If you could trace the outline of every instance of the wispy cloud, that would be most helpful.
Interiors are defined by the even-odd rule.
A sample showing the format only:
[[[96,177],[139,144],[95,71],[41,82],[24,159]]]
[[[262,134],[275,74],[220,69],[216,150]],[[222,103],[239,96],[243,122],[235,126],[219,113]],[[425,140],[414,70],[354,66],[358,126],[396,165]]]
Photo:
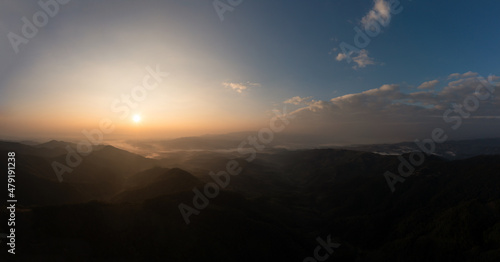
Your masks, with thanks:
[[[376,63],[373,58],[369,57],[368,52],[368,51],[364,49],[359,52],[358,56],[352,58],[353,60],[357,65],[353,66],[354,69],[363,68],[367,66],[368,65],[372,65],[376,64]]]
[[[249,82],[245,83],[240,83],[224,82],[223,85],[224,86],[227,88],[229,88],[239,93],[242,93],[250,88],[250,87],[255,86],[260,86],[260,84],[256,83]]]
[[[311,101],[311,98],[313,97],[303,97],[303,98],[299,96],[296,96],[284,101],[284,103],[289,104],[299,105],[302,104],[306,104]]]
[[[457,73],[450,74],[448,77],[448,79],[461,79],[470,77],[474,77],[478,76],[478,73],[472,72],[470,71],[463,74]]]
[[[419,87],[418,85],[417,89],[433,89],[439,82],[439,80],[431,80],[433,81],[429,81],[422,83]]]
[[[368,65],[372,65],[376,64],[376,63],[373,58],[369,57],[368,53],[369,53],[366,49],[362,49],[357,55],[357,56],[352,57],[352,59],[356,64],[356,65],[352,67],[355,69],[362,68],[366,67]],[[336,58],[337,61],[341,61],[347,58],[347,56],[343,53],[339,53]],[[354,55],[354,53],[353,52],[348,55]]]
[[[355,69],[363,68],[369,65],[383,64],[375,62],[373,58],[369,57],[366,47],[370,42],[372,38],[377,36],[381,31],[381,27],[387,27],[391,20],[391,14],[396,14],[401,12],[402,8],[399,10],[392,10],[391,5],[393,0],[374,0],[374,4],[371,10],[361,19],[360,24],[364,31],[356,26],[353,30],[357,33],[354,39],[355,47],[343,41],[340,45],[342,52],[338,53],[336,57],[337,62],[345,60],[349,63],[353,61],[357,64],[352,68]],[[338,48],[334,48],[330,53],[337,52]],[[360,44],[359,38],[365,39]]]
[[[375,0],[374,3],[374,7],[362,18],[361,23],[365,29],[369,29],[372,24],[378,22],[383,25],[387,26],[390,22],[391,18],[390,5],[388,1],[384,0]]]

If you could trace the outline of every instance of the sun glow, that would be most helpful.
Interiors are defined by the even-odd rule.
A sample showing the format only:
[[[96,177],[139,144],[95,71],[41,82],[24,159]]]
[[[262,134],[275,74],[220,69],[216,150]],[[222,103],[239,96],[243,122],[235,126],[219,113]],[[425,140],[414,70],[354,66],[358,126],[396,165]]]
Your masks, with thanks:
[[[141,120],[141,116],[138,114],[134,114],[132,119],[135,123],[139,123]]]

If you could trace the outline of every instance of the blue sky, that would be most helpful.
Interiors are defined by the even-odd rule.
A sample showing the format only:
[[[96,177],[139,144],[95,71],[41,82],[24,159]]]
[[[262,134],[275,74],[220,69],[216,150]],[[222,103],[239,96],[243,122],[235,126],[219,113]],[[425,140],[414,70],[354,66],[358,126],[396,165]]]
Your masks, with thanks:
[[[492,1],[475,2],[465,1],[402,1],[403,12],[392,17],[390,25],[371,41],[367,49],[371,57],[384,65],[375,65],[354,71],[349,64],[335,61],[335,56],[327,54],[343,41],[352,44],[355,33],[353,29],[373,6],[373,1],[310,1],[306,4],[302,1],[275,1],[271,4],[257,1],[253,2],[246,1],[232,13],[228,13],[224,22],[225,41],[233,41],[237,48],[231,56],[237,56],[239,61],[244,61],[260,69],[257,74],[283,78],[292,78],[299,92],[328,100],[335,89],[341,94],[363,91],[386,84],[406,82],[411,85],[418,85],[422,82],[455,73],[471,71],[486,75],[497,73],[500,69],[499,62],[500,54],[497,50],[500,43],[500,35],[495,33],[500,29],[500,18],[497,14],[500,9],[500,3]],[[309,89],[302,89],[305,84]]]
[[[10,31],[22,37],[22,17],[31,17],[42,8],[36,2],[5,0],[0,11],[0,96],[0,120],[5,127],[0,135],[5,137],[64,136],[78,135],[82,129],[91,128],[103,117],[113,118],[117,126],[116,135],[127,135],[137,129],[129,119],[118,119],[109,106],[119,95],[129,92],[144,76],[146,67],[158,65],[170,74],[167,80],[133,111],[144,119],[142,131],[158,137],[170,137],[250,130],[257,128],[269,119],[271,110],[286,103],[295,114],[313,113],[323,121],[338,123],[338,119],[322,119],[325,107],[315,108],[318,103],[336,104],[332,99],[397,84],[397,92],[407,94],[417,92],[421,83],[434,81],[427,95],[438,95],[454,80],[449,75],[458,73],[465,82],[472,76],[500,75],[500,34],[500,1],[398,1],[402,11],[396,14],[389,14],[390,20],[363,50],[361,64],[338,59],[341,42],[354,45],[355,27],[362,28],[370,13],[383,16],[391,0],[342,0],[284,1],[244,0],[225,13],[221,21],[212,1],[186,0],[158,1],[70,1],[66,4],[58,4],[59,9],[28,43],[19,45],[17,55],[8,37]],[[336,130],[318,123],[316,128],[329,133]],[[492,136],[490,134],[473,134],[462,130],[464,137]],[[481,112],[481,117],[498,115],[495,110]],[[417,135],[413,133],[397,139],[411,139]],[[292,97],[299,97],[300,103],[289,103]],[[437,109],[444,111],[443,105],[430,104]],[[366,121],[362,128],[370,128],[370,121]],[[437,125],[430,120],[428,127]],[[344,134],[352,131],[341,129]]]

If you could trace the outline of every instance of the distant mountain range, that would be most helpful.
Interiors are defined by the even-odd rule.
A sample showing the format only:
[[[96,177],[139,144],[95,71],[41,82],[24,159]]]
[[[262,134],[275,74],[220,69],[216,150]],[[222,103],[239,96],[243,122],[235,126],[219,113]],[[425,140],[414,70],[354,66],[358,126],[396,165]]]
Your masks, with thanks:
[[[435,155],[451,160],[456,159],[463,159],[481,155],[496,155],[500,154],[500,138],[491,138],[489,139],[463,140],[455,141],[448,141],[436,145]],[[352,150],[396,155],[410,152],[421,151],[415,142],[403,142],[405,143],[387,144],[369,145],[347,146],[341,148]]]
[[[428,156],[403,183],[398,183],[394,193],[389,190],[384,174],[387,170],[397,174],[400,161],[395,154],[402,153],[404,158],[417,149],[410,144],[356,146],[350,150],[337,148],[297,150],[274,149],[257,154],[256,160],[249,162],[239,154],[204,151],[170,153],[171,158],[151,159],[110,146],[99,146],[59,182],[51,166],[54,160],[65,163],[67,145],[74,148],[75,144],[57,141],[34,145],[11,142],[0,142],[0,153],[5,156],[10,151],[16,152],[16,189],[18,204],[19,258],[29,261],[51,260],[177,261],[302,261],[313,253],[318,244],[316,238],[332,235],[333,241],[341,244],[332,255],[331,261],[498,261],[500,254],[500,139],[467,141],[451,141],[438,145],[435,156]],[[193,204],[194,188],[202,189],[209,182],[214,182],[207,172],[224,170],[229,160],[237,161],[242,168],[241,174],[231,177],[230,184],[197,215],[192,215],[190,225],[186,224],[179,210],[179,203]],[[8,215],[3,207],[2,218]]]
[[[180,151],[209,151],[223,153],[235,151],[240,143],[249,136],[254,135],[254,133],[244,132],[221,135],[210,135],[195,137],[187,137],[168,140],[152,141],[144,141],[128,140],[123,143],[129,145],[135,153],[161,158],[170,157],[170,153],[177,153]],[[278,137],[266,148],[271,149],[286,149],[290,150],[311,149],[324,149],[328,148],[345,149],[357,151],[372,152],[382,154],[401,154],[416,151],[422,151],[415,142],[406,142],[387,144],[347,145],[325,145],[320,143],[310,142],[299,143],[289,141],[300,141],[300,137],[295,137],[292,135],[286,135]],[[435,154],[446,159],[461,159],[468,158],[479,155],[490,154],[488,155],[500,154],[500,138],[491,138],[487,139],[461,140],[452,140],[446,141],[437,145]]]

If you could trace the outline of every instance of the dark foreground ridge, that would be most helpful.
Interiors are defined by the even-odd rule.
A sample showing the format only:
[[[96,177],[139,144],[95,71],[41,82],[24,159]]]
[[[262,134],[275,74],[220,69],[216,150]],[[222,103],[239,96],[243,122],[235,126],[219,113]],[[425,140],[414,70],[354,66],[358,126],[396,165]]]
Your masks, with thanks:
[[[317,238],[327,239],[331,234],[332,241],[340,244],[331,255],[328,261],[498,261],[500,252],[500,155],[475,156],[470,158],[451,161],[440,157],[431,157],[391,193],[383,176],[385,171],[397,172],[399,161],[396,156],[337,149],[325,149],[290,151],[283,150],[259,155],[254,162],[245,164],[244,160],[236,158],[243,168],[242,173],[231,178],[231,183],[198,215],[192,215],[190,224],[186,225],[179,211],[179,203],[192,203],[193,188],[202,188],[211,178],[202,169],[207,162],[222,163],[220,155],[203,152],[203,162],[198,159],[184,160],[178,165],[193,167],[190,171],[177,168],[169,159],[149,159],[109,146],[99,148],[60,183],[51,167],[51,161],[64,158],[61,148],[67,145],[63,142],[51,142],[44,145],[32,146],[9,142],[0,142],[0,153],[5,156],[8,151],[17,150],[16,165],[17,218],[16,257],[18,261],[302,261],[313,254],[318,245]],[[2,208],[2,219],[7,217],[6,208]],[[2,245],[2,256],[6,256],[6,247]]]

